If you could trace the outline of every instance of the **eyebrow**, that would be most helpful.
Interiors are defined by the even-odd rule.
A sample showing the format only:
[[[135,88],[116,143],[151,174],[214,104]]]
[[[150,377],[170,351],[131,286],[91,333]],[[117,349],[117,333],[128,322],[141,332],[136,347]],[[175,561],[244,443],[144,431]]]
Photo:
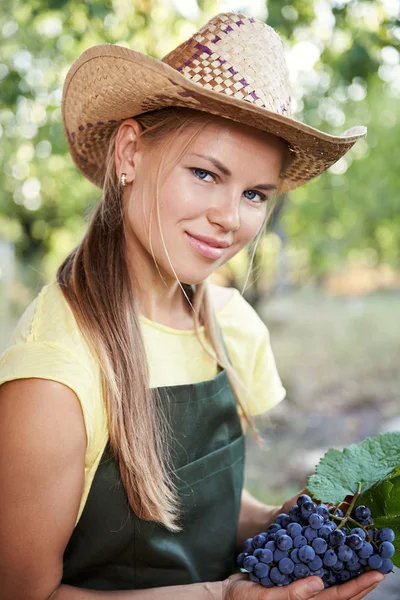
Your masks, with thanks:
[[[209,161],[218,169],[227,176],[231,176],[232,174],[230,170],[226,166],[213,156],[194,153],[189,154],[189,156],[197,156],[205,159]],[[264,184],[260,184],[253,186],[256,188],[268,191],[276,190],[276,185],[267,183],[262,183]]]

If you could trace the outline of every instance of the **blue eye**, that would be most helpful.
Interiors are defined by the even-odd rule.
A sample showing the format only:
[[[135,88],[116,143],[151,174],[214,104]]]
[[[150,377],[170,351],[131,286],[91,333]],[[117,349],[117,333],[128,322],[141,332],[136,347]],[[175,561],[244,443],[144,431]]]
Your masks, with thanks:
[[[248,199],[252,200],[256,197],[254,196],[259,196],[260,199],[258,203],[261,203],[266,201],[267,199],[265,195],[255,191],[256,190],[247,190],[243,193],[248,194],[253,194],[253,197],[249,198],[248,196]]]
[[[191,169],[190,169],[195,175],[198,179],[205,180],[205,179],[208,175],[214,179],[212,180],[215,180],[215,176],[211,173],[210,172],[203,169],[197,168],[193,168]]]

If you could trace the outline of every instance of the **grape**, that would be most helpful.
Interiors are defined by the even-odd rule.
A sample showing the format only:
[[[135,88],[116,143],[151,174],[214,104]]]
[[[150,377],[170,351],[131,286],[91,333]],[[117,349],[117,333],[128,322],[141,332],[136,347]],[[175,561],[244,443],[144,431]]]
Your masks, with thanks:
[[[324,574],[324,569],[321,568],[321,569],[314,571],[310,571],[310,576],[316,576],[322,578]]]
[[[395,549],[392,543],[387,541],[383,542],[379,545],[379,554],[383,559],[387,559],[392,557],[395,553]]]
[[[298,549],[296,548],[294,548],[291,552],[290,556],[294,563],[301,563],[300,559],[298,557]]]
[[[309,575],[310,570],[307,565],[303,563],[299,563],[294,565],[294,576],[298,579],[306,577]]]
[[[274,584],[268,576],[263,578],[262,578],[260,582],[264,587],[273,587],[274,585]]]
[[[267,576],[268,576],[269,572],[270,569],[268,565],[261,562],[260,562],[254,566],[253,570],[253,574],[261,579]]]
[[[244,559],[248,556],[248,553],[247,552],[243,552],[239,554],[237,558],[237,565],[241,568],[243,568],[243,563]]]
[[[268,528],[268,533],[275,533],[282,528],[281,527],[278,523],[272,523]]]
[[[378,533],[378,535],[377,539],[383,542],[387,541],[388,542],[393,542],[395,535],[393,530],[389,528],[382,528]]]
[[[366,534],[363,529],[356,527],[358,528],[353,528],[350,533],[358,535],[364,542],[366,538]]]
[[[307,545],[308,541],[303,535],[299,535],[295,537],[293,541],[293,545],[295,548],[299,548],[302,546]]]
[[[257,577],[252,573],[249,574],[249,578],[252,582],[256,583],[260,583],[260,579]]]
[[[358,555],[359,557],[364,559],[368,558],[373,554],[374,550],[372,545],[368,542],[363,542],[363,543],[362,547],[358,550]]]
[[[286,528],[286,527],[291,521],[289,515],[285,513],[281,513],[275,518],[276,523],[280,524],[282,528]]]
[[[378,569],[382,566],[383,560],[378,554],[374,554],[368,558],[368,565],[373,569]]]
[[[343,565],[344,566],[343,562],[338,559],[336,563],[332,566],[331,567],[331,568],[335,573],[343,569]]]
[[[339,546],[344,544],[346,540],[346,536],[344,532],[342,530],[338,529],[337,529],[330,534],[329,539],[330,544],[334,547]]]
[[[370,509],[363,505],[361,505],[355,508],[355,515],[356,519],[360,521],[364,521],[368,520],[371,516],[371,512]]]
[[[315,553],[314,549],[310,546],[306,545],[308,546],[302,546],[298,551],[298,556],[301,561],[306,564],[312,561],[315,557]]]
[[[321,528],[324,522],[324,520],[322,516],[316,513],[314,513],[310,515],[309,520],[309,526],[314,529],[317,530]]]
[[[274,541],[269,541],[265,544],[264,548],[267,549],[271,550],[273,553],[276,549],[276,545]]]
[[[344,582],[349,580],[350,578],[350,573],[347,569],[343,569],[337,573],[337,577],[339,581]]]
[[[281,550],[277,549],[274,553],[273,558],[275,562],[279,562],[282,558],[285,558],[289,556],[289,553],[286,551]]]
[[[336,554],[333,549],[328,549],[325,553],[323,557],[323,564],[326,566],[330,567],[334,566],[337,562],[338,559]]]
[[[304,519],[308,519],[312,513],[316,512],[316,504],[311,501],[307,501],[302,504],[302,505],[300,510],[301,514]]]
[[[330,514],[335,515],[341,518],[345,517],[344,516],[344,514],[342,510],[336,507],[333,507],[329,510]]]
[[[321,504],[317,506],[317,514],[322,516],[325,522],[326,521],[330,518],[329,517],[330,514],[328,508],[325,504]]]
[[[317,554],[324,554],[327,549],[327,543],[324,539],[317,537],[312,542],[312,546],[316,553]]]
[[[258,556],[258,560],[263,563],[268,564],[272,562],[273,560],[273,553],[271,550],[267,549],[262,549],[259,555]]]
[[[362,546],[363,544],[363,540],[356,534],[350,534],[347,538],[346,542],[349,547],[355,550],[359,550]]]
[[[318,537],[318,533],[317,530],[310,527],[306,527],[303,534],[309,542],[310,542],[317,537]]]
[[[301,494],[297,499],[297,504],[300,509],[304,502],[311,502],[311,498],[310,496],[306,494]]]
[[[323,564],[321,557],[317,555],[308,565],[309,569],[313,571],[316,571],[322,568]]]
[[[272,582],[278,585],[283,583],[284,580],[285,582],[285,576],[281,573],[277,567],[273,567],[270,571],[269,576]]]
[[[243,547],[243,552],[251,553],[253,551],[253,547],[252,544],[253,538],[249,538],[244,542]]]
[[[294,570],[295,565],[294,565],[293,561],[289,558],[283,558],[278,562],[278,567],[281,572],[282,573],[287,575],[292,573]]]
[[[267,541],[266,537],[264,535],[260,534],[254,537],[252,543],[254,549],[261,548],[264,546]]]
[[[377,570],[383,574],[388,574],[393,568],[393,563],[390,558],[384,558],[382,562],[382,565]]]
[[[255,565],[258,564],[258,559],[255,557],[250,555],[243,559],[243,568],[248,571],[251,572],[252,572]]]
[[[349,561],[351,560],[353,556],[353,552],[351,548],[347,545],[343,545],[338,547],[337,553],[339,560],[344,561]]]
[[[327,524],[324,524],[319,530],[318,532],[318,536],[324,539],[328,539],[330,534],[332,531],[331,527]]]
[[[287,527],[287,534],[294,539],[301,534],[302,528],[300,524],[296,522],[291,522]],[[387,541],[391,541],[393,540],[389,540]]]
[[[300,508],[296,505],[292,507],[289,512],[289,515],[293,522],[298,522],[298,524],[301,520],[301,515]]]
[[[291,537],[285,534],[283,534],[276,538],[276,543],[277,547],[281,550],[286,551],[292,548],[293,546],[293,541]]]

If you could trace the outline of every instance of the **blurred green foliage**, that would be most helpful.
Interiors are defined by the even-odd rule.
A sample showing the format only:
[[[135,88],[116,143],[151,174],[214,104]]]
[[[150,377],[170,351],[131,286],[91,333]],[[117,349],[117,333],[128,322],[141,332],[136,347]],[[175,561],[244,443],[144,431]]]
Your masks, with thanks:
[[[400,231],[399,197],[400,183],[397,148],[400,137],[400,73],[399,56],[400,26],[398,1],[295,0],[284,5],[280,0],[267,1],[267,22],[278,29],[285,41],[293,80],[295,117],[334,135],[356,124],[369,126],[369,135],[327,173],[292,193],[285,200],[280,226],[291,247],[306,260],[308,272],[322,276],[348,258],[374,264],[383,261],[398,267]],[[62,127],[60,106],[62,85],[68,68],[83,50],[97,43],[119,43],[159,58],[193,33],[213,15],[226,7],[217,0],[198,0],[198,15],[189,19],[178,11],[179,3],[166,0],[89,0],[84,3],[73,0],[15,0],[4,2],[0,17],[1,45],[0,72],[0,237],[15,243],[17,258],[26,268],[26,284],[49,280],[60,262],[82,236],[91,206],[98,201],[100,192],[77,172],[68,153]],[[244,0],[242,10],[251,14]]]

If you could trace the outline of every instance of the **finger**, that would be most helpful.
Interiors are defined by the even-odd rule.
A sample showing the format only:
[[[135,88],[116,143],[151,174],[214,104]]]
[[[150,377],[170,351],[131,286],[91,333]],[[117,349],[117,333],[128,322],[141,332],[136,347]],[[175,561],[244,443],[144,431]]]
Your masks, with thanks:
[[[368,593],[367,590],[381,582],[385,577],[377,571],[371,571],[360,576],[346,583],[327,588],[323,596],[321,593],[321,600],[353,600],[358,597],[363,598]]]
[[[286,586],[270,588],[264,588],[265,592],[264,594],[260,596],[260,600],[304,600],[315,599],[319,597],[320,592],[324,589],[324,585],[322,581],[319,577],[309,577],[309,578],[296,581]]]
[[[373,590],[380,584],[376,583],[365,590],[366,591],[362,593],[357,595],[357,596],[352,598],[351,600],[360,600],[363,598]]]

